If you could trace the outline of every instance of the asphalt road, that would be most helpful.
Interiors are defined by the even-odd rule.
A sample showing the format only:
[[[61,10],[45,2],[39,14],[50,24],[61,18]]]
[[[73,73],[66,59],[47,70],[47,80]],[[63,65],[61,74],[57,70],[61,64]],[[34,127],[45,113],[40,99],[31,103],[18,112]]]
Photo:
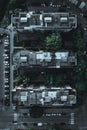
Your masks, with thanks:
[[[24,122],[25,122],[29,123],[27,122],[32,123],[36,123],[40,122],[45,123],[60,123],[58,124],[63,123],[66,122],[64,123],[69,124],[69,118],[67,117],[46,117],[36,118],[38,119],[28,117],[24,118],[22,118],[24,117],[20,118],[18,122],[21,122],[19,121]]]
[[[10,128],[8,127],[9,125],[10,124],[11,124],[13,120],[13,113],[9,110],[5,109],[7,110],[0,110],[0,129],[3,128]]]
[[[82,106],[79,106],[81,107],[77,110],[76,115],[76,122],[79,127],[79,129],[82,128],[84,128],[81,130],[85,130],[83,129],[87,130],[87,95],[84,101]]]

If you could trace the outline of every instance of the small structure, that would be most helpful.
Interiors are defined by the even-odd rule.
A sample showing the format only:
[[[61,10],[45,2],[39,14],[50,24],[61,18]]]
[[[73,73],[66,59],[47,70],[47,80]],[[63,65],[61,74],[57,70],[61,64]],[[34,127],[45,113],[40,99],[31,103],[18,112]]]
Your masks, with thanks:
[[[86,6],[86,3],[84,1],[80,3],[82,4],[79,5],[79,7],[81,10]]]

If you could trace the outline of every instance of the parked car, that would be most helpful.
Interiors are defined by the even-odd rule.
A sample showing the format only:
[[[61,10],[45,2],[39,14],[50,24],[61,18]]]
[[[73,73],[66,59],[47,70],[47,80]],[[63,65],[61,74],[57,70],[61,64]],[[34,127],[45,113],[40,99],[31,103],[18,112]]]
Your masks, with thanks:
[[[5,65],[5,69],[6,67],[5,71],[6,70],[10,68],[10,66],[9,65]]]
[[[5,87],[5,90],[9,90],[10,88],[9,87]]]
[[[5,64],[9,63],[9,62],[5,60],[4,63],[7,63]]]
[[[9,80],[5,80],[5,83],[9,83]]]
[[[8,73],[10,72],[5,70],[4,73],[6,74],[10,74]]]
[[[10,93],[9,89],[5,89],[5,94],[9,94]]]
[[[13,121],[14,125],[17,125],[18,124],[17,120],[18,122],[18,114],[16,113],[14,113],[14,120]]]
[[[83,28],[84,31],[87,31],[87,28]]]
[[[6,59],[9,59],[9,56],[8,55],[3,57]]]
[[[4,57],[7,57],[9,55],[7,54],[3,54]]]
[[[9,94],[5,94],[4,97],[6,98],[10,97]]]
[[[4,49],[4,52],[7,53],[9,52],[9,49]]]

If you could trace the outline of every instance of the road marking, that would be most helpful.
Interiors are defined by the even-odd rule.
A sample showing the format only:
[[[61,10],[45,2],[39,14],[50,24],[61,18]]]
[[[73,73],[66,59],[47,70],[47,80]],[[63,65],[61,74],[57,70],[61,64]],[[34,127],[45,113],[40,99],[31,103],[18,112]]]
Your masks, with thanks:
[[[74,117],[74,113],[70,113],[70,117],[69,124],[74,125],[75,123]]]

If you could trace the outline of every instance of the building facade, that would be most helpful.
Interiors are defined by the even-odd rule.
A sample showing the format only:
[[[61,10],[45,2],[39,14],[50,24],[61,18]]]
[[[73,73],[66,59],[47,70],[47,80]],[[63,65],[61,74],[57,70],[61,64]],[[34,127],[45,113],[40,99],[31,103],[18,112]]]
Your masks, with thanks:
[[[37,14],[35,11],[31,11],[29,12],[19,12],[19,14],[17,15],[12,15],[11,22],[13,27],[17,29],[18,30],[27,30],[31,31],[36,30],[57,30],[67,32],[73,29],[76,29],[77,27],[77,15],[71,13],[65,12],[58,12],[52,13],[54,12],[48,13],[41,12]]]
[[[13,94],[13,104],[16,104],[18,106],[22,105],[26,107],[27,106],[31,107],[29,106],[39,105],[45,107],[51,107],[66,106],[71,106],[76,104],[76,90],[70,86],[68,85],[67,85],[63,87],[50,87],[42,86],[36,87],[32,85],[26,88],[24,86],[20,85],[21,86],[16,87],[12,90]]]
[[[21,50],[14,54],[13,60],[14,68],[17,69],[21,67],[24,68],[22,67],[27,68],[31,68],[31,67],[35,68],[39,67],[44,68],[66,68],[70,67],[77,66],[77,57],[76,53],[67,51],[63,51],[55,52],[56,53],[52,52],[38,51],[37,51]]]

